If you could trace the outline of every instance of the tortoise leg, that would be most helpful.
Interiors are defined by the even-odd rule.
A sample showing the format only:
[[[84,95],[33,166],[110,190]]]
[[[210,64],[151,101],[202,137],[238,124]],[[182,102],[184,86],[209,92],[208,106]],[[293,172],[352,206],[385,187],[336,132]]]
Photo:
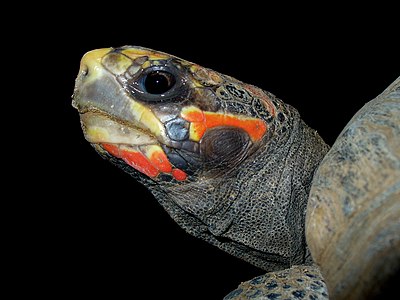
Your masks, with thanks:
[[[271,272],[240,284],[238,288],[227,295],[223,300],[256,299],[309,299],[313,300],[320,299],[328,299],[328,295],[326,286],[321,274],[317,266],[311,266],[297,265],[287,269],[274,272]]]

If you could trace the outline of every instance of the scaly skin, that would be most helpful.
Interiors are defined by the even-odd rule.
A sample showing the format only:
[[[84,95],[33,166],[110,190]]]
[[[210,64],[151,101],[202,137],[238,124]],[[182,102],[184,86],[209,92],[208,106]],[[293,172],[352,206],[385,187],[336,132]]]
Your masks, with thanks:
[[[158,201],[178,224],[188,232],[230,253],[268,271],[282,270],[295,265],[310,265],[312,261],[305,240],[304,226],[306,205],[313,174],[328,148],[319,135],[302,121],[297,110],[281,101],[271,94],[253,86],[167,54],[139,47],[122,47],[115,49],[102,49],[89,52],[83,57],[74,93],[73,104],[79,111],[85,137],[104,158],[108,159],[148,187]]]

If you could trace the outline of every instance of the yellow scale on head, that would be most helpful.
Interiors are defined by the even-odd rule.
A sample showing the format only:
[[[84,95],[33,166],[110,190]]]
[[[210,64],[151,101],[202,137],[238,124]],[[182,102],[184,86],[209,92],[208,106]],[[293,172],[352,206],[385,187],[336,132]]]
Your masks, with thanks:
[[[91,126],[87,128],[85,133],[88,139],[92,141],[100,141],[109,140],[110,138],[110,136],[108,130],[104,128],[96,126]]]
[[[170,56],[163,53],[158,53],[143,49],[135,48],[131,48],[123,50],[120,52],[134,60],[140,57],[146,56],[151,60],[157,60],[166,59],[170,58]]]
[[[100,77],[105,71],[101,64],[101,61],[104,56],[112,50],[112,48],[103,48],[105,49],[100,49],[91,51],[86,53],[83,57],[81,61],[79,73],[85,73],[85,75],[90,68],[90,72],[85,76],[85,80],[86,84],[88,84]]]

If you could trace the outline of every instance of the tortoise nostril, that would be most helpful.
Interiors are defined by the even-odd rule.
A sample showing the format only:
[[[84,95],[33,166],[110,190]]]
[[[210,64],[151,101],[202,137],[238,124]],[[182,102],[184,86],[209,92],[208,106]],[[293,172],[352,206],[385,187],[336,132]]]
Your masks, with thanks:
[[[84,77],[88,75],[89,73],[89,69],[87,65],[85,64],[84,63],[81,67],[81,72],[80,72],[83,77],[84,75]]]
[[[106,48],[102,49],[99,49],[90,51],[86,53],[85,54],[82,58],[80,63],[79,76],[82,80],[90,76],[91,77],[97,73],[96,69],[97,70],[100,70],[102,68],[101,63],[103,57],[109,53],[112,48]]]

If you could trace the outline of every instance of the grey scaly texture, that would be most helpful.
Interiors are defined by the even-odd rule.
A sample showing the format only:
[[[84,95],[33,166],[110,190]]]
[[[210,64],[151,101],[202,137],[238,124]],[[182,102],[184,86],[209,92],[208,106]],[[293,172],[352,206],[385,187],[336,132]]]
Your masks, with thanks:
[[[148,187],[158,201],[178,224],[189,233],[210,243],[231,254],[268,271],[284,269],[296,264],[309,264],[313,261],[306,246],[304,227],[306,208],[309,191],[315,170],[329,148],[323,141],[315,130],[308,127],[301,119],[297,110],[267,93],[284,113],[285,118],[276,124],[276,130],[265,138],[264,145],[242,162],[239,167],[229,174],[207,178],[197,181],[179,185],[168,183],[159,184],[140,175],[128,168],[123,168]]]

